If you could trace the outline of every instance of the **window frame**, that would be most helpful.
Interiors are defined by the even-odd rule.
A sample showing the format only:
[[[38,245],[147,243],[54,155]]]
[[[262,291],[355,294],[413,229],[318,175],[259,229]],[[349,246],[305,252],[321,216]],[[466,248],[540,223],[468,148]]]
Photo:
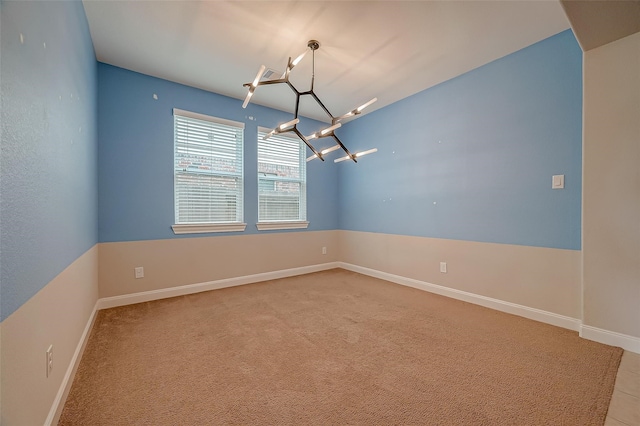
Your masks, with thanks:
[[[298,219],[290,220],[260,220],[260,213],[261,199],[260,195],[261,179],[261,172],[259,171],[260,163],[260,143],[270,143],[262,139],[265,134],[269,133],[271,129],[259,126],[257,134],[257,157],[256,166],[257,178],[256,182],[257,186],[258,205],[258,221],[255,225],[259,231],[267,230],[296,229],[306,229],[309,224],[307,217],[307,185],[306,162],[306,146],[300,139],[293,135],[287,133],[274,135],[269,138],[287,138],[299,143],[298,159],[300,168],[303,172],[300,179],[289,179],[291,178],[267,180],[275,183],[276,181],[289,182],[296,182],[301,184],[301,194],[299,204],[304,204],[304,210],[299,206],[299,212]]]
[[[173,127],[174,131],[173,156],[173,184],[174,224],[171,226],[174,234],[184,234],[245,231],[246,227],[244,220],[244,136],[245,123],[234,121],[174,108],[173,110],[174,122]],[[238,146],[240,158],[238,162],[240,168],[239,173],[231,174],[238,177],[239,181],[239,192],[236,196],[240,198],[240,206],[236,208],[236,217],[241,220],[203,223],[199,222],[179,222],[178,201],[176,197],[177,174],[176,163],[177,131],[176,132],[177,116],[187,120],[192,119],[209,122],[220,125],[233,127],[240,130],[242,135],[242,139]],[[217,173],[213,172],[210,176],[218,176],[229,175],[229,173]]]

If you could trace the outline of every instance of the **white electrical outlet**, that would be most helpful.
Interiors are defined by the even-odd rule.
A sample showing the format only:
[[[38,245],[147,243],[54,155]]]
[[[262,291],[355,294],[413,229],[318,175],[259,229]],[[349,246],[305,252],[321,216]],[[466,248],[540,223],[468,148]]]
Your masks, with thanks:
[[[325,255],[327,254],[327,247],[322,247],[322,254]]]
[[[135,278],[138,279],[143,278],[144,276],[144,268],[142,267],[136,267],[135,270]]]
[[[53,367],[53,345],[50,345],[46,352],[46,376],[47,378],[51,375]]]
[[[447,271],[447,263],[445,262],[440,262],[440,272],[442,273],[446,273]]]

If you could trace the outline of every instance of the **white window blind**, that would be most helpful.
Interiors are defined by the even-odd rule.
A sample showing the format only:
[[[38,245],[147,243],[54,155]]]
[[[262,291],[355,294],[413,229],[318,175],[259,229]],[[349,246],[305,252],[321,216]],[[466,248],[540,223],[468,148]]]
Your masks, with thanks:
[[[180,110],[174,108],[174,192],[176,224],[222,224],[239,223],[243,221],[243,134],[244,124]]]
[[[263,140],[269,129],[259,128],[258,139],[258,198],[259,203],[258,222],[306,222],[306,169],[305,146],[298,138],[286,134],[274,135],[267,140]]]

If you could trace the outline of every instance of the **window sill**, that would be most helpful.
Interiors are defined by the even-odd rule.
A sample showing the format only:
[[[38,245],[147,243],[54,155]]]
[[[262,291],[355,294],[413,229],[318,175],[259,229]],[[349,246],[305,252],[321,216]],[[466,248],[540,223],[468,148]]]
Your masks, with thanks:
[[[261,231],[264,230],[272,230],[295,229],[306,229],[310,223],[307,221],[281,221],[279,222],[260,222],[256,224],[257,229]]]
[[[204,233],[227,232],[231,232],[244,231],[246,227],[246,223],[226,223],[222,224],[180,224],[172,225],[172,227],[174,234],[187,234]]]

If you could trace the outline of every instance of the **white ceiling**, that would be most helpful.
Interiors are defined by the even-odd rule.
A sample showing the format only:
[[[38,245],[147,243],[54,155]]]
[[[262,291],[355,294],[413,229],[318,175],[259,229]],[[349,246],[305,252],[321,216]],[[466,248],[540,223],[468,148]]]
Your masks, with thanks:
[[[316,53],[315,92],[335,117],[341,115],[374,97],[379,99],[367,112],[380,108],[516,51],[569,28],[569,22],[559,2],[555,0],[535,1],[165,1],[83,0],[98,61],[243,100],[247,91],[242,85],[253,80],[261,64],[282,73],[289,57],[296,57],[305,50],[309,39],[318,39],[322,45]],[[285,85],[258,87],[251,102],[293,113],[295,96]],[[291,73],[291,80],[299,90],[308,90],[311,72],[311,55],[307,55]],[[305,100],[300,114],[325,121],[329,118],[314,104]]]

